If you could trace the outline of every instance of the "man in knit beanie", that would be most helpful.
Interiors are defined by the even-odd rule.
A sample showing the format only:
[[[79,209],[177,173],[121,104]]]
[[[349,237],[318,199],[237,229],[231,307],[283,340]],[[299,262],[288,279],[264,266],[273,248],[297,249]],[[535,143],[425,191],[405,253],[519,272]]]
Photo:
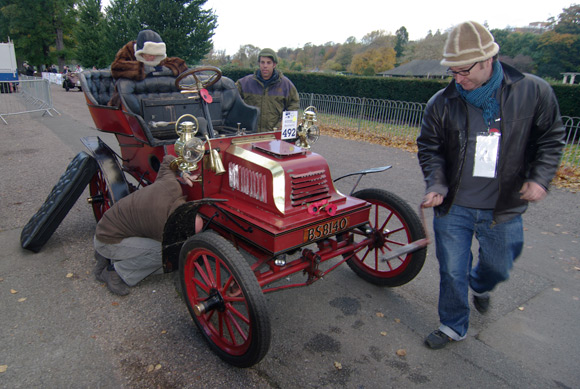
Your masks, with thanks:
[[[111,66],[111,74],[114,79],[123,78],[138,80],[142,80],[149,76],[162,75],[168,75],[177,76],[188,69],[184,60],[177,57],[166,57],[166,46],[159,34],[151,30],[142,30],[138,35],[136,40],[129,42],[120,49],[117,53],[114,61]],[[108,104],[109,106],[120,106],[120,99],[116,90]]]
[[[236,84],[242,98],[247,104],[260,108],[260,115],[258,119],[258,132],[262,132],[271,131],[275,128],[281,129],[282,112],[287,111],[297,111],[299,108],[299,97],[297,89],[289,79],[276,69],[278,58],[273,49],[265,48],[259,54],[259,69],[253,74],[248,75],[238,80]]]
[[[549,185],[558,167],[564,143],[564,129],[555,95],[549,84],[536,76],[525,74],[497,60],[499,48],[491,33],[478,22],[468,21],[458,25],[450,32],[444,47],[442,65],[449,67],[447,71],[452,78],[449,85],[435,94],[428,102],[417,141],[419,162],[427,185],[422,207],[435,207],[433,224],[437,257],[440,269],[439,312],[440,326],[424,340],[428,348],[437,349],[445,347],[448,343],[466,338],[470,316],[469,289],[472,293],[474,306],[479,313],[485,314],[490,307],[490,293],[497,284],[508,279],[514,260],[521,254],[523,246],[522,215],[530,202],[540,201],[546,196]],[[474,261],[471,248],[474,235],[479,243],[478,259]]]

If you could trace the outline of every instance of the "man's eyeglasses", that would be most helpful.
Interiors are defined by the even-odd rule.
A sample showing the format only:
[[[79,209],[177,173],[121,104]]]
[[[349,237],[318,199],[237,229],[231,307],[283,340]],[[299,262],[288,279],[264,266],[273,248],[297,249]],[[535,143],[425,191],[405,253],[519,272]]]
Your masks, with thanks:
[[[454,71],[449,68],[446,71],[447,74],[451,76],[455,76],[458,75],[463,76],[467,76],[471,73],[469,72],[480,62],[477,62],[467,69],[458,71]]]

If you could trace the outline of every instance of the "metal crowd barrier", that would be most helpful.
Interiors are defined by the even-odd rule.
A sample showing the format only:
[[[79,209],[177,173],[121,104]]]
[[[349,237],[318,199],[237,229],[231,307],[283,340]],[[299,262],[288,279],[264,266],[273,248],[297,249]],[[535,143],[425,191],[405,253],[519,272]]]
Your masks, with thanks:
[[[301,110],[312,105],[317,108],[319,118],[326,128],[337,130],[352,130],[386,136],[392,139],[399,139],[414,143],[419,133],[426,104],[420,103],[341,96],[316,94],[312,93],[299,93]],[[560,164],[580,169],[580,117],[573,117],[563,116],[562,120],[566,130],[566,146]]]
[[[17,81],[4,81],[0,82],[0,119],[7,125],[6,116],[37,112],[43,112],[52,116],[51,111],[60,114],[53,106],[49,82],[35,77],[20,76],[21,78]]]

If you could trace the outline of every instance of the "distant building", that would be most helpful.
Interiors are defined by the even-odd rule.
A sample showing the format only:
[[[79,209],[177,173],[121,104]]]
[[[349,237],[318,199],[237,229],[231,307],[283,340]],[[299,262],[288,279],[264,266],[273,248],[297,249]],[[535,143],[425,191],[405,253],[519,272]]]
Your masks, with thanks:
[[[445,78],[449,76],[446,74],[447,67],[441,65],[439,60],[414,60],[410,62],[390,70],[378,73],[377,76],[390,77],[404,77],[427,78]]]

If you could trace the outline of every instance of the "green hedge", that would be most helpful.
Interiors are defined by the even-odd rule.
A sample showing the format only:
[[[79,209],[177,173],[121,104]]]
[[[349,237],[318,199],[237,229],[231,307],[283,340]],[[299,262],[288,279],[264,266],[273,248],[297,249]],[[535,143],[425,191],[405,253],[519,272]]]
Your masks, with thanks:
[[[299,92],[356,97],[361,97],[412,102],[426,103],[433,94],[447,85],[449,81],[432,79],[398,78],[349,76],[321,73],[295,72],[284,72],[294,83]],[[580,85],[558,84],[551,84],[558,99],[562,116],[580,117]],[[254,71],[250,69],[222,69],[224,76],[231,78],[235,81],[244,76]]]

